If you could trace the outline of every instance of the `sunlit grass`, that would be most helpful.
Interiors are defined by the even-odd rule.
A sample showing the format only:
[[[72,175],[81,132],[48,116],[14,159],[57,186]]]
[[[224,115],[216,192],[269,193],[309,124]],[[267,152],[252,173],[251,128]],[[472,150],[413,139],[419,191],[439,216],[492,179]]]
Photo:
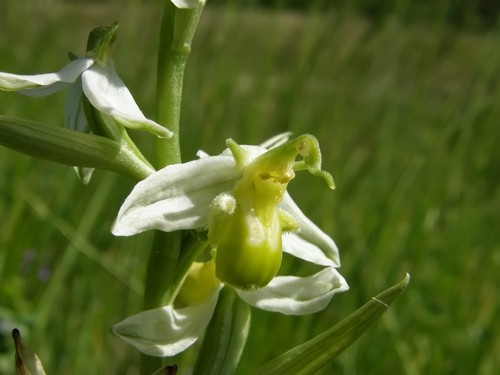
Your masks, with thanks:
[[[341,249],[342,271],[352,290],[334,298],[329,308],[313,316],[291,317],[254,310],[250,337],[242,362],[242,373],[251,374],[254,367],[335,324],[378,292],[410,272],[413,276],[408,290],[375,327],[326,369],[324,373],[492,374],[499,364],[494,354],[499,351],[498,297],[500,250],[497,215],[500,210],[498,182],[500,99],[498,76],[500,38],[497,31],[473,33],[419,25],[406,26],[395,20],[374,27],[367,19],[345,16],[208,8],[196,37],[186,79],[182,124],[183,160],[191,159],[199,147],[213,154],[223,149],[225,138],[231,137],[240,143],[257,143],[278,132],[314,133],[322,146],[325,169],[332,173],[338,188],[332,193],[321,180],[302,179],[300,174],[290,187],[292,194],[310,216],[332,235]],[[150,237],[149,233],[127,239],[111,237],[109,229],[121,202],[133,185],[131,181],[99,171],[87,188],[78,184],[71,168],[29,158],[0,147],[0,348],[1,352],[0,373],[9,373],[12,359],[10,328],[19,327],[46,365],[49,374],[136,373],[136,357],[133,350],[108,333],[109,326],[141,308],[140,292]],[[115,56],[117,69],[146,113],[153,116],[155,71],[154,59],[160,10],[152,5],[146,8],[70,7],[58,6],[53,13],[40,9],[9,8],[0,27],[0,70],[21,73],[53,71],[66,64],[66,52],[83,53],[88,31],[98,24],[119,20],[121,26]],[[64,94],[36,99],[0,92],[0,113],[62,124]],[[150,136],[136,134],[148,154]],[[21,19],[37,20],[23,25]]]

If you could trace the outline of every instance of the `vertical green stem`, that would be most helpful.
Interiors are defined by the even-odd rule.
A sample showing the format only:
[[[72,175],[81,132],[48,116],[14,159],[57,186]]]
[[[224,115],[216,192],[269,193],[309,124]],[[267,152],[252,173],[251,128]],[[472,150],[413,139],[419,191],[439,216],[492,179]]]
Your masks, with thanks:
[[[172,287],[174,283],[174,278],[175,274],[172,266],[176,265],[178,260],[181,241],[181,232],[169,233],[158,231],[155,234],[148,262],[148,271],[146,275],[143,308],[146,310],[162,306],[168,304]],[[156,263],[159,261],[163,262],[160,264]]]
[[[158,59],[157,96],[157,111],[158,121],[170,129],[175,134],[169,139],[157,139],[156,146],[157,165],[160,167],[173,163],[181,163],[181,157],[179,139],[179,122],[181,109],[182,93],[185,67],[191,50],[192,39],[202,12],[203,6],[193,9],[178,9],[168,0],[163,16]]]
[[[145,285],[143,305],[144,310],[160,307],[168,304],[175,278],[175,272],[180,252],[181,238],[181,232],[166,232],[156,231],[150,252],[148,261]],[[163,361],[161,357],[152,357],[141,353],[140,370],[140,375],[150,375],[162,365]]]
[[[170,1],[166,1],[161,30],[158,60],[157,93],[157,120],[173,132],[173,137],[169,139],[157,139],[155,144],[156,164],[158,168],[181,162],[181,157],[179,137],[180,129],[179,125],[180,119],[184,72],[186,64],[191,48],[191,42],[204,6],[194,9],[177,9]],[[156,232],[149,258],[146,278],[144,298],[144,309],[151,309],[165,305],[170,299],[181,248],[181,232],[166,233],[162,232]],[[162,359],[148,356],[141,355],[141,375],[150,375],[162,365]]]
[[[168,0],[164,10],[161,27],[160,41],[158,54],[157,77],[157,95],[156,100],[157,118],[159,122],[163,124],[173,132],[172,138],[168,139],[157,139],[155,144],[156,162],[159,168],[161,168],[169,164],[181,162],[180,144],[179,140],[180,126],[179,127],[180,118],[182,95],[184,71],[189,52],[184,55],[174,56],[172,50],[176,12],[176,8]]]

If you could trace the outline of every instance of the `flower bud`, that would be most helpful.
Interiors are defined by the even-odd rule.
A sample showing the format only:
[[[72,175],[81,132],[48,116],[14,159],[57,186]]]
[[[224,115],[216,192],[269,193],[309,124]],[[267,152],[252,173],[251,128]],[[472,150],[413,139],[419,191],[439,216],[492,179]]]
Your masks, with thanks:
[[[198,304],[208,299],[214,289],[218,287],[220,283],[218,279],[215,276],[215,265],[213,261],[210,261],[205,263],[201,262],[194,262],[191,266],[184,280],[181,288],[175,300],[176,305],[191,305]]]

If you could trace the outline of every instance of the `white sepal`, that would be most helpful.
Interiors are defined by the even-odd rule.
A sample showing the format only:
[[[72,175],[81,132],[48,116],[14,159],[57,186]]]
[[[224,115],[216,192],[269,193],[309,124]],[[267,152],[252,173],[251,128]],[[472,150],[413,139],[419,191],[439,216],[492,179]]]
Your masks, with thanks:
[[[66,84],[75,82],[82,73],[94,64],[94,60],[87,58],[81,58],[72,61],[58,72],[33,75],[19,75],[8,73],[0,72],[0,89],[8,91],[19,91],[25,95],[36,96],[43,96],[51,94],[66,87]]]
[[[265,287],[255,291],[247,292],[249,291],[236,290],[240,297],[251,305],[263,310],[278,312],[288,315],[301,315],[315,313],[325,308],[334,294],[348,290],[348,286],[344,278],[332,267],[328,267],[313,275],[308,277],[282,276],[277,276]]]
[[[183,351],[197,341],[203,334],[211,318],[217,302],[220,288],[216,288],[210,297],[201,303],[177,309],[170,305],[159,308],[144,311],[129,317],[112,327],[112,332],[135,347],[141,352],[148,355],[162,357],[168,357],[173,356]]]
[[[298,236],[310,244],[319,248],[329,258],[333,261],[336,267],[340,267],[340,260],[338,248],[332,238],[325,233],[304,214],[292,199],[287,191],[279,207],[291,215],[300,227],[299,231],[295,233]]]
[[[282,239],[282,245],[283,251],[298,258],[299,258],[318,265],[330,267],[335,267],[336,265],[333,261],[324,254],[320,248],[298,236],[297,234],[293,233],[284,233]]]
[[[160,137],[167,138],[172,137],[172,132],[161,125],[153,121],[146,118],[137,105],[130,92],[116,72],[115,67],[111,64],[105,67],[100,66],[96,64],[89,69],[82,73],[82,84],[84,93],[92,105],[100,111],[113,117],[119,123],[125,127],[133,129],[148,131]]]
[[[227,156],[211,156],[181,164],[170,165],[154,173],[136,185],[121,207],[112,231],[114,235],[123,236],[128,236],[148,230],[156,229],[168,232],[178,230],[193,229],[207,226],[209,217],[212,200],[222,192],[232,190],[239,173],[235,166],[234,158]]]

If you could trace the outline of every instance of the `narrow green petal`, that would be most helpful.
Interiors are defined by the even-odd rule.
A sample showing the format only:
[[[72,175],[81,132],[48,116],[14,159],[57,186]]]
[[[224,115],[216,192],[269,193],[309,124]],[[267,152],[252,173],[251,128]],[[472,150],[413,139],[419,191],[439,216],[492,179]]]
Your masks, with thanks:
[[[101,65],[106,65],[108,54],[109,49],[116,39],[116,32],[118,28],[118,23],[116,21],[109,26],[101,26],[94,29],[90,33],[87,42],[87,56],[95,59]]]

